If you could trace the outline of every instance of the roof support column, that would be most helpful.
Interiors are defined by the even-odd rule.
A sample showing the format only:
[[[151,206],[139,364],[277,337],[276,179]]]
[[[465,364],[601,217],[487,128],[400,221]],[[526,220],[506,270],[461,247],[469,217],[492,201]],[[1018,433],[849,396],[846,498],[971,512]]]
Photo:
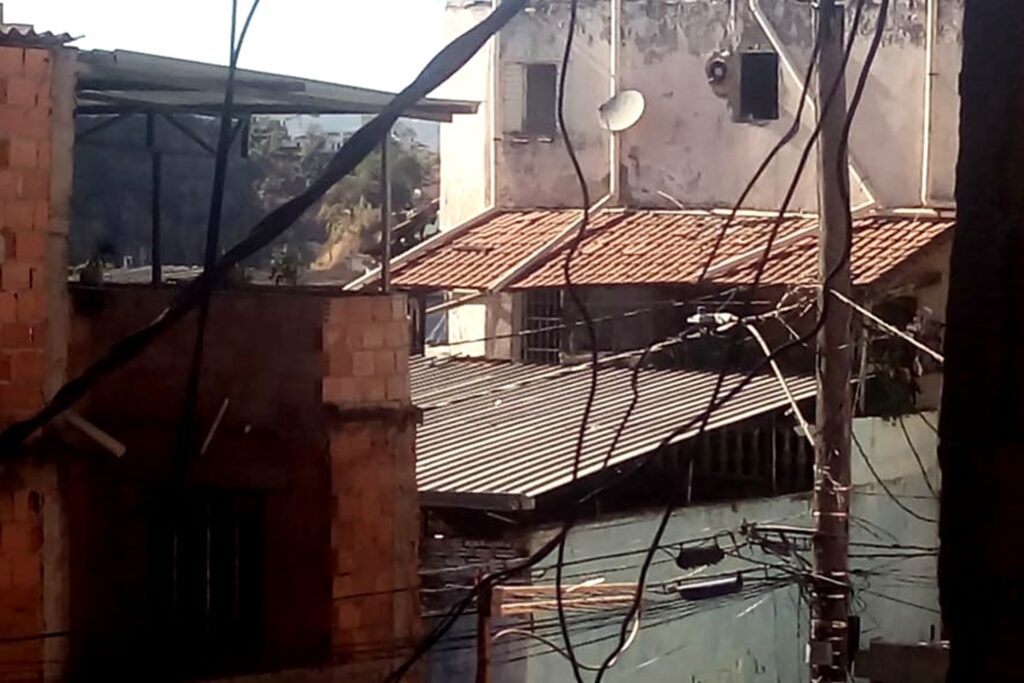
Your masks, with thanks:
[[[162,257],[161,246],[162,236],[161,213],[162,173],[162,153],[157,149],[155,131],[155,118],[153,113],[146,113],[146,142],[151,161],[151,194],[150,198],[151,214],[151,284],[158,287],[162,282]]]

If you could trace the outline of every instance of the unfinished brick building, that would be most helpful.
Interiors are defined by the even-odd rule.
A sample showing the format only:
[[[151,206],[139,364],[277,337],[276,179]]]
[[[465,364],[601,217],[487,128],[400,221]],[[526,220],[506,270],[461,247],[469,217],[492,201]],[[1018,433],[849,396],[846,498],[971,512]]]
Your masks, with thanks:
[[[416,413],[409,400],[407,308],[402,295],[344,295],[329,289],[247,287],[218,292],[213,301],[197,419],[204,447],[184,468],[185,494],[175,488],[176,443],[195,321],[189,318],[132,363],[105,379],[80,405],[17,451],[0,453],[0,680],[155,680],[293,671],[272,680],[377,680],[403,655],[419,632],[417,577],[418,527],[413,448]],[[0,226],[4,240],[0,265],[0,427],[36,412],[60,385],[122,336],[152,319],[174,295],[172,287],[67,286],[66,246],[72,166],[75,50],[65,47],[68,37],[13,30],[0,34]]]

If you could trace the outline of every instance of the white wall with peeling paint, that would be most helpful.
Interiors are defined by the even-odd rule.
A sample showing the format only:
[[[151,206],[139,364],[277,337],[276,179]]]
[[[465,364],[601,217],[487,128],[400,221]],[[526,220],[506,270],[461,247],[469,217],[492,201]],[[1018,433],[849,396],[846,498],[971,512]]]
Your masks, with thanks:
[[[625,168],[625,196],[632,205],[671,206],[658,192],[665,192],[688,206],[726,206],[734,202],[755,168],[793,122],[801,84],[784,72],[780,77],[781,120],[762,124],[733,123],[725,101],[713,94],[704,74],[707,61],[717,50],[772,47],[747,3],[758,2],[786,57],[802,75],[813,45],[810,5],[786,0],[623,0],[621,87],[642,90],[649,106],[641,122],[622,136],[622,163]],[[507,112],[521,108],[522,82],[513,74],[525,62],[560,62],[568,19],[568,0],[534,0],[529,11],[515,18],[499,36],[497,61],[491,71],[473,67],[476,94],[496,99],[492,130],[486,133],[462,120],[442,127],[442,183],[456,189],[445,193],[445,215],[462,217],[469,212],[454,207],[463,202],[479,206],[479,195],[460,191],[468,172],[483,177],[492,169],[464,168],[464,159],[478,159],[482,149],[492,150],[497,188],[491,200],[503,207],[577,206],[581,198],[561,140],[538,140],[516,135]],[[852,134],[851,155],[882,208],[920,205],[925,128],[925,84],[929,71],[926,48],[928,0],[893,0],[888,25]],[[581,158],[594,200],[606,192],[609,173],[607,136],[597,123],[597,108],[607,97],[609,77],[610,1],[580,0],[580,16],[570,68],[566,106],[571,137]],[[931,66],[932,98],[928,203],[945,205],[952,201],[958,110],[957,85],[963,0],[934,0],[934,55]],[[747,201],[748,208],[775,209],[782,199],[814,122],[807,111],[799,135],[784,149]],[[852,92],[878,16],[878,2],[867,0],[851,59],[848,89]],[[793,202],[793,209],[816,210],[815,158],[812,153]],[[466,27],[465,16],[478,20],[490,3],[452,0],[447,9],[453,27]],[[867,196],[854,184],[854,205]]]

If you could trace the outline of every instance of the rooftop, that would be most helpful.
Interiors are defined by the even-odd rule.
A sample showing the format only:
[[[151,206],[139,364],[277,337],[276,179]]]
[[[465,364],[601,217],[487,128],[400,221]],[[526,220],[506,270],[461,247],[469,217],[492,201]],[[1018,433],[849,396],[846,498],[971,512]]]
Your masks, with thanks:
[[[79,52],[78,114],[113,114],[158,111],[213,115],[219,116],[222,109],[228,68],[224,66],[122,50],[94,50]],[[236,75],[236,91],[234,111],[237,115],[272,114],[377,114],[395,97],[393,93],[238,68]],[[475,113],[478,104],[471,102],[426,98],[405,112],[405,117],[436,121],[451,121],[455,114]]]
[[[579,285],[687,284],[696,282],[708,262],[725,220],[721,215],[683,211],[609,210],[595,214],[573,263],[573,280]],[[487,289],[530,255],[541,249],[578,219],[579,211],[551,210],[504,210],[484,217],[451,235],[442,235],[431,249],[428,245],[395,266],[394,283],[401,287],[443,289],[465,288]],[[851,260],[855,285],[871,285],[922,251],[950,239],[955,219],[876,215],[855,218]],[[815,217],[791,216],[783,218],[763,281],[767,284],[807,284],[817,280],[817,223]],[[737,218],[726,234],[712,261],[711,279],[726,282],[747,282],[753,278],[752,268],[776,219],[766,215]],[[559,287],[564,281],[562,269],[566,247],[562,247],[511,283],[512,288]]]
[[[530,508],[536,497],[571,483],[576,438],[591,380],[586,366],[552,367],[501,361],[418,358],[410,366],[413,401],[424,411],[423,423],[417,432],[417,478],[422,504],[515,509]],[[579,477],[588,476],[653,451],[668,433],[695,420],[708,407],[718,378],[716,373],[674,370],[640,370],[638,403],[613,452],[609,452],[619,425],[633,397],[630,368],[604,367],[600,370],[597,394],[580,461]],[[774,376],[758,376],[713,414],[706,428],[713,430],[790,406],[785,394]],[[786,380],[798,401],[815,395],[814,378],[799,376]],[[727,375],[721,389],[721,397],[742,380],[741,375]],[[699,432],[696,426],[678,435],[673,444],[691,438]]]

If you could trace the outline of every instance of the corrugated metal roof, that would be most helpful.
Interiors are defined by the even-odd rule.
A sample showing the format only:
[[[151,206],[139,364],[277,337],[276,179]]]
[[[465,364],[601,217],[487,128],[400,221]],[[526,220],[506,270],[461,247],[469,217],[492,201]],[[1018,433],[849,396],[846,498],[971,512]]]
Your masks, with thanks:
[[[586,237],[573,262],[573,280],[580,285],[682,284],[695,282],[705,266],[725,219],[718,215],[672,211],[611,211],[594,216]],[[466,288],[483,289],[571,224],[579,212],[563,210],[502,211],[467,228],[453,240],[398,267],[393,281],[400,286],[445,289]],[[852,264],[855,284],[871,284],[928,246],[951,235],[954,219],[874,216],[855,219]],[[816,218],[793,216],[785,218],[776,238],[782,242],[775,248],[762,281],[767,284],[801,284],[815,281],[817,271],[816,236],[812,233],[785,243],[788,238],[815,227]],[[764,243],[775,221],[774,217],[739,217],[730,228],[714,258],[715,266],[754,251]],[[565,249],[554,252],[544,263],[512,284],[512,289],[559,286],[564,282],[562,268]],[[749,265],[715,275],[714,280],[731,283],[749,281],[753,274]]]
[[[79,53],[78,112],[84,114],[104,114],[141,110],[163,110],[218,115],[223,107],[223,92],[229,70],[224,66],[122,50],[109,51],[93,50]],[[393,99],[394,94],[370,89],[242,69],[236,72],[235,111],[241,114],[377,114]],[[451,121],[454,114],[476,112],[478,103],[426,98],[404,112],[406,117],[437,121]]]
[[[468,496],[505,496],[530,499],[571,482],[575,445],[590,380],[583,365],[573,370],[508,362],[453,359],[417,359],[411,365],[412,398],[424,411],[423,423],[417,433],[417,479],[421,494],[460,494]],[[642,370],[639,378],[640,400],[610,460],[604,462],[615,433],[632,398],[630,369],[609,367],[600,370],[597,394],[580,463],[579,476],[586,476],[652,451],[668,433],[698,417],[710,402],[718,376],[714,373],[670,370]],[[708,428],[715,429],[790,405],[774,376],[759,376],[712,416]],[[812,377],[790,377],[789,386],[799,400],[816,394]],[[739,375],[728,375],[723,386],[723,396],[742,379]],[[696,427],[676,438],[680,442],[697,434]]]
[[[63,45],[75,39],[68,33],[56,34],[48,31],[44,32],[36,32],[31,25],[9,24],[0,24],[0,45],[23,47],[51,47]]]

